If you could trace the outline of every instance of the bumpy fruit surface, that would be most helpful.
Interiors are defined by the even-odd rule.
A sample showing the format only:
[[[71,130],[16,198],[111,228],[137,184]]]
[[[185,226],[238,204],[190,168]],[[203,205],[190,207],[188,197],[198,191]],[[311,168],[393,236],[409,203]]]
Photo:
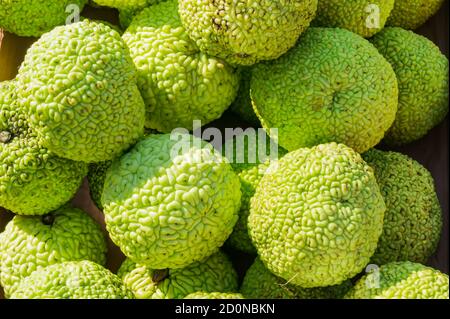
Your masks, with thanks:
[[[231,293],[213,292],[209,293],[203,292],[198,292],[187,295],[184,299],[244,299],[244,298],[241,294],[237,293]]]
[[[257,132],[253,134],[242,134],[230,140],[229,145],[226,144],[222,152],[229,160],[234,170],[239,177],[241,185],[241,204],[239,212],[239,219],[226,243],[230,247],[252,254],[257,254],[248,234],[247,220],[250,213],[250,200],[254,195],[257,187],[261,179],[267,171],[270,163],[277,160],[287,153],[264,133],[261,137]],[[233,152],[227,155],[228,150]],[[260,157],[259,151],[263,152]]]
[[[228,65],[224,61],[201,52],[192,40],[191,41],[181,23],[178,13],[178,5],[176,1],[168,1],[144,9],[134,20],[123,36],[129,48],[138,72],[138,84],[147,106],[147,119],[146,126],[167,134],[176,128],[185,128],[192,130],[194,120],[200,120],[204,125],[220,117],[235,99],[239,84],[239,77],[236,71]]]
[[[373,149],[363,155],[364,160],[374,169],[375,175],[386,205],[386,210],[384,220],[383,232],[379,240],[376,252],[372,258],[373,263],[380,265],[390,262],[407,260],[424,264],[435,251],[440,238],[442,226],[442,214],[440,204],[435,190],[433,178],[428,170],[420,164],[407,156],[399,153],[381,151]]]
[[[17,288],[11,296],[11,299],[132,299],[134,294],[124,286],[120,278],[101,266],[91,261],[80,261],[78,262],[65,262],[52,265],[37,270],[20,282]]]
[[[236,99],[233,102],[230,107],[231,111],[246,121],[254,127],[260,127],[261,125],[258,118],[253,109],[250,92],[251,68],[242,67],[240,70],[241,79],[240,81],[239,88]]]
[[[251,209],[248,221],[249,233],[261,259],[271,272],[293,284],[307,288],[337,285],[359,273],[368,263],[375,250],[382,231],[384,212],[386,208],[372,169],[365,163],[359,154],[343,144],[330,143],[320,145],[310,149],[304,148],[288,153],[276,163],[277,167],[262,178],[254,196],[251,200]]]
[[[71,18],[73,19],[72,15],[79,13],[83,10],[84,5],[89,1],[85,0],[49,0],[45,1],[45,6],[41,0],[0,0],[0,29],[4,29],[20,36],[27,36],[38,37],[59,25],[64,25]]]
[[[407,29],[415,29],[419,27],[423,24],[432,16],[437,12],[444,2],[444,0],[395,0],[394,8],[387,22],[388,25],[392,26],[401,27]]]
[[[120,8],[119,13],[119,18],[120,24],[123,29],[127,29],[136,15],[138,15],[142,10],[151,5],[153,5],[167,0],[146,0],[144,4],[138,4],[130,6],[130,5],[118,7]]]
[[[278,60],[258,64],[252,71],[251,88],[251,95],[256,113],[265,129],[278,128],[277,142],[284,148],[291,151],[301,147],[309,147],[323,143],[334,142],[344,143],[359,152],[363,152],[378,144],[394,121],[398,103],[398,88],[395,73],[389,64],[367,40],[347,30],[327,28],[309,28],[300,39],[298,45]]]
[[[308,27],[315,14],[317,7],[317,0],[255,0],[250,3],[246,0],[179,0],[179,10],[182,21],[189,35],[197,44],[201,50],[224,59],[234,65],[252,65],[262,60],[276,59],[293,47],[301,33]]]
[[[129,9],[121,9],[119,12],[119,22],[122,29],[125,30],[128,28],[134,18],[142,9],[135,9],[137,10]]]
[[[132,291],[137,299],[180,299],[194,292],[201,291],[206,293],[211,292],[232,292],[238,289],[237,275],[231,263],[228,259],[226,255],[221,252],[217,252],[203,261],[193,263],[181,269],[176,269],[154,270],[142,265],[138,265],[129,259],[125,260],[118,272],[119,277],[121,277],[126,286]]]
[[[17,102],[17,87],[15,81],[0,83],[0,206],[12,211],[17,214],[26,215],[43,215],[59,207],[67,202],[74,196],[87,172],[87,164],[60,158],[45,148],[41,146],[36,132],[30,129],[26,116],[21,110]]]
[[[449,299],[449,276],[437,270],[420,264],[409,262],[394,262],[382,266],[378,269],[362,277],[344,298],[351,299]]]
[[[61,157],[87,162],[97,162],[113,159],[135,142],[144,133],[145,107],[136,83],[136,72],[127,48],[119,34],[105,24],[84,20],[80,22],[56,28],[42,36],[28,51],[17,78],[20,102],[26,110],[32,128],[36,130],[42,140],[43,145]]]
[[[339,299],[343,297],[351,287],[351,282],[348,280],[341,284],[336,286],[312,288],[304,288],[291,284],[285,280],[278,277],[273,274],[267,269],[259,258],[256,258],[253,264],[247,271],[244,278],[240,291],[245,298],[254,299]]]
[[[103,210],[103,207],[101,203],[101,198],[103,190],[106,177],[106,173],[108,169],[111,165],[113,161],[107,161],[103,162],[89,164],[89,168],[87,178],[88,178],[89,188],[91,198],[99,210]]]
[[[373,44],[392,66],[397,76],[399,88],[399,102],[397,115],[394,123],[387,133],[384,142],[390,145],[398,145],[410,143],[425,136],[430,130],[443,121],[448,112],[449,104],[448,100],[449,68],[448,59],[433,42],[422,36],[400,28],[386,28],[371,39]]]
[[[199,261],[215,252],[225,241],[231,233],[237,220],[241,196],[239,179],[233,171],[228,161],[209,144],[188,134],[166,135],[152,135],[142,140],[128,153],[113,163],[107,174],[102,198],[107,228],[112,239],[121,249],[127,257],[140,264],[144,264],[153,269],[182,268],[195,261]]]
[[[97,4],[103,6],[111,7],[120,9],[124,8],[128,9],[132,9],[143,8],[163,0],[92,0]]]
[[[92,163],[88,166],[89,168],[87,176],[88,181],[89,185],[89,189],[91,198],[99,210],[103,210],[103,207],[101,203],[101,198],[103,191],[106,177],[106,173],[113,161],[106,161],[104,162]],[[151,129],[146,129],[144,135],[147,136],[151,134],[160,134],[156,131]]]
[[[319,0],[318,5],[317,14],[315,19],[313,25],[325,27],[335,27],[344,28],[358,34],[363,37],[370,37],[380,31],[384,26],[394,6],[394,0],[361,0],[353,1],[331,0]]]
[[[36,217],[15,216],[12,221],[7,224],[5,231],[0,234],[0,282],[7,296],[11,294],[20,281],[36,270],[49,265],[66,261],[74,261],[89,260],[104,265],[106,261],[106,241],[102,229],[87,213],[78,209],[69,207],[63,207],[47,215]]]

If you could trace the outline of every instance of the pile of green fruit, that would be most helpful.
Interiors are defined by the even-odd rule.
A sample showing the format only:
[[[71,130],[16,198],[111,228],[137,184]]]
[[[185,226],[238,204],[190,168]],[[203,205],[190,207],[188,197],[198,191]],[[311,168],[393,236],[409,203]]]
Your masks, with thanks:
[[[81,17],[79,22],[66,23],[69,6],[81,12],[88,0],[15,1],[0,0],[0,28],[18,35],[39,37],[28,51],[15,79],[0,83],[0,206],[16,215],[0,234],[0,283],[6,298],[197,298],[201,299],[282,298],[302,299],[319,298],[449,298],[449,276],[425,265],[437,248],[442,229],[442,213],[433,178],[426,168],[406,155],[384,149],[417,141],[444,120],[448,112],[448,60],[430,40],[413,32],[439,9],[443,0],[288,0],[94,0],[92,4],[119,9],[121,27]],[[227,109],[266,133],[257,135],[245,134],[233,137],[220,149],[192,134],[197,119],[205,126],[222,116]],[[107,233],[85,212],[69,204],[87,175],[92,199],[104,215]],[[107,235],[127,257],[116,275],[106,268]],[[225,253],[233,250],[245,252],[255,260],[240,281],[234,263]]]

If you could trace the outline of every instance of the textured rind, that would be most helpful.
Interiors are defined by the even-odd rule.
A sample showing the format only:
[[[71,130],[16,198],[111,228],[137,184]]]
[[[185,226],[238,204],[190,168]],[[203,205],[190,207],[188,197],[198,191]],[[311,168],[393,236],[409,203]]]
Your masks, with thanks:
[[[277,162],[277,168],[262,178],[251,201],[250,215],[248,221],[249,233],[261,259],[269,270],[276,275],[294,284],[307,288],[335,285],[355,276],[366,266],[375,250],[382,231],[384,212],[386,208],[372,169],[364,162],[359,154],[342,144],[331,143],[320,145],[310,149],[304,148],[289,153]]]
[[[278,60],[259,64],[252,69],[251,95],[255,111],[265,129],[278,128],[278,137],[272,136],[281,146],[290,151],[303,147],[309,147],[323,143],[333,142],[344,143],[361,153],[378,144],[394,121],[398,102],[398,88],[395,74],[390,65],[367,40],[345,29],[319,28],[309,28],[300,39],[298,45]]]
[[[87,172],[87,164],[60,158],[40,145],[37,134],[29,128],[27,118],[20,109],[17,102],[17,89],[15,81],[0,82],[0,135],[10,135],[9,139],[0,138],[0,206],[12,211],[17,214],[26,215],[43,215],[59,207],[67,202],[74,196]]]
[[[120,278],[101,266],[91,261],[80,261],[78,262],[65,262],[48,266],[37,270],[20,282],[17,288],[10,297],[12,299],[134,299],[132,292],[125,287]]]
[[[245,298],[254,299],[341,299],[348,291],[352,286],[350,280],[348,280],[341,284],[336,286],[312,288],[303,288],[292,284],[274,275],[267,269],[259,258],[256,258],[254,262],[246,272],[240,291]]]
[[[237,293],[232,293],[212,292],[209,293],[205,292],[196,292],[190,294],[183,299],[244,299],[244,298],[241,294]]]
[[[119,22],[122,29],[125,30],[128,28],[135,16],[141,12],[143,8],[138,8],[140,9],[121,9],[119,12]]]
[[[66,8],[70,5],[75,5],[79,7],[79,14],[83,9],[84,5],[89,1],[85,0],[46,0],[44,6],[41,0],[0,0],[0,29],[4,29],[20,36],[29,36],[38,37],[59,25],[64,25],[69,17],[75,13],[71,10],[66,13]]]
[[[424,264],[436,250],[442,230],[442,214],[440,204],[435,189],[433,178],[428,170],[417,162],[405,155],[393,152],[386,152],[373,149],[363,155],[364,160],[374,169],[375,175],[386,205],[386,210],[384,220],[383,232],[379,240],[376,252],[372,257],[371,262],[380,265],[396,261],[410,261]]]
[[[378,272],[373,272],[368,274],[361,278],[349,292],[345,296],[346,299],[449,299],[449,276],[434,269],[420,264],[409,262],[395,262],[381,266]],[[379,287],[375,287],[378,281]]]
[[[61,157],[87,162],[98,162],[112,159],[130,146],[144,133],[145,107],[136,84],[136,71],[126,46],[119,34],[105,24],[85,20],[66,26],[58,27],[43,35],[28,51],[17,78],[19,88],[18,93],[20,101],[29,116],[30,126],[37,131],[42,140],[43,145]]]
[[[88,181],[89,185],[89,190],[91,198],[99,210],[103,210],[103,207],[101,203],[101,197],[103,190],[106,177],[106,173],[108,169],[111,165],[113,161],[107,161],[103,162],[95,163],[90,164],[87,176]]]
[[[107,228],[112,239],[121,249],[125,255],[140,264],[146,265],[153,269],[182,268],[195,261],[201,260],[215,252],[225,241],[231,233],[237,220],[241,196],[239,179],[233,171],[228,161],[209,144],[188,134],[182,134],[171,139],[171,134],[153,135],[140,141],[131,151],[113,163],[107,174],[102,198]]]
[[[238,281],[236,272],[226,255],[219,251],[203,261],[193,263],[181,269],[169,269],[167,277],[159,282],[154,282],[155,271],[145,266],[138,265],[127,258],[118,271],[118,276],[121,277],[126,286],[132,291],[137,299],[179,299],[183,298],[191,293],[199,291],[208,292],[233,292],[238,290]]]
[[[121,35],[123,34],[123,31],[120,26],[119,26],[108,21],[103,20],[99,19],[91,19],[83,17],[81,17],[81,21],[87,20],[92,22],[99,23],[103,24],[109,27]]]
[[[448,59],[433,42],[424,37],[400,28],[386,28],[371,39],[373,44],[392,66],[397,76],[399,87],[399,103],[397,115],[393,125],[387,133],[384,142],[389,145],[399,145],[409,143],[421,138],[444,119],[448,112],[448,87],[449,81],[448,76],[449,68]]]
[[[134,17],[140,13],[143,9],[151,5],[153,5],[167,0],[147,0],[145,5],[141,5],[129,6],[121,8],[119,11],[119,18],[120,24],[123,29],[127,29],[131,23]]]
[[[152,128],[164,133],[170,133],[173,129],[181,127],[192,130],[193,126],[193,120],[200,120],[203,126],[220,117],[235,99],[239,85],[239,77],[236,71],[223,61],[219,59],[200,52],[194,42],[190,40],[182,25],[178,14],[176,1],[168,1],[144,9],[134,20],[122,37],[130,49],[131,54],[138,71],[138,84],[147,108],[147,116],[146,127]]]
[[[94,0],[92,1],[99,5],[120,9],[136,9],[141,8],[141,9],[145,7],[156,3],[162,0]]]
[[[400,27],[407,29],[416,29],[426,22],[429,18],[435,14],[443,4],[444,0],[395,0],[395,4],[390,16],[387,21],[387,25],[391,26]]]
[[[261,125],[259,120],[253,109],[250,93],[251,68],[242,67],[239,72],[241,77],[239,88],[236,99],[233,102],[230,107],[231,111],[246,121],[254,127],[260,127]]]
[[[224,59],[232,65],[252,65],[262,60],[269,60],[278,58],[294,46],[299,36],[309,25],[315,14],[317,6],[317,0],[255,0],[251,2],[244,0],[179,0],[179,10],[182,21],[189,35],[197,44],[201,50]]]
[[[316,17],[312,24],[315,26],[344,28],[366,38],[370,37],[382,30],[394,6],[394,0],[361,0],[353,1],[331,0],[319,0]],[[374,17],[378,16],[379,27],[372,27],[372,23],[375,23]],[[368,22],[370,23],[368,28]]]
[[[248,234],[247,220],[250,212],[250,200],[253,196],[260,181],[268,169],[269,163],[279,159],[287,152],[280,147],[264,134],[265,140],[260,138],[258,134],[248,136],[244,134],[236,137],[230,140],[233,152],[229,157],[226,148],[222,152],[229,160],[233,169],[240,179],[241,187],[241,204],[239,212],[239,218],[231,234],[226,243],[227,246],[252,254],[256,254],[256,250],[254,247]],[[262,158],[258,155],[261,148],[259,143],[265,143],[265,153],[268,158]],[[243,145],[242,149],[239,148]]]
[[[92,163],[87,167],[89,167],[87,177],[89,185],[89,189],[91,198],[97,207],[99,209],[103,211],[103,207],[101,202],[101,198],[103,190],[106,177],[106,173],[113,161],[106,161],[104,162]],[[151,129],[146,129],[144,134],[144,138],[152,134],[160,134],[156,131]]]
[[[8,223],[4,232],[0,234],[0,282],[7,296],[11,294],[17,286],[20,280],[28,276],[34,271],[53,264],[68,261],[74,261],[89,260],[102,265],[106,264],[106,240],[100,226],[85,212],[75,208],[64,207],[43,217],[33,217],[15,216],[12,221]],[[53,217],[55,221],[50,225],[44,224],[43,219]]]

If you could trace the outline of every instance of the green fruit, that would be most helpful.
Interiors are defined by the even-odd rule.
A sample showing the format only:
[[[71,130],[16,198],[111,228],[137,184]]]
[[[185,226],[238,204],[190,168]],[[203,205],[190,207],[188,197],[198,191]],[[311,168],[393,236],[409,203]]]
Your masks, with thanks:
[[[261,259],[271,272],[293,284],[307,288],[337,285],[359,273],[368,263],[375,250],[382,231],[384,212],[386,208],[372,169],[364,162],[359,154],[342,144],[331,143],[317,146],[311,149],[304,148],[289,153],[276,163],[277,167],[263,177],[251,201],[251,209],[248,221],[249,233]]]
[[[190,294],[183,299],[244,299],[244,298],[241,294],[237,293],[232,293],[212,292],[208,293],[204,292],[196,292]]]
[[[129,26],[136,15],[140,13],[143,9],[144,8],[140,8],[138,9],[121,9],[119,12],[119,19],[120,25],[124,31],[125,30],[129,27]]]
[[[20,109],[17,102],[17,87],[15,82],[0,82],[0,206],[19,214],[26,215],[42,215],[56,209],[67,202],[74,196],[81,184],[83,179],[87,172],[87,164],[60,158],[40,145],[39,139],[36,133],[29,128],[27,118]]]
[[[141,5],[127,6],[126,7],[122,6],[119,11],[119,17],[120,25],[121,25],[123,29],[127,29],[131,23],[134,17],[138,15],[143,9],[151,5],[153,5],[166,0],[147,0],[146,3]],[[107,0],[103,0],[101,1],[105,1]]]
[[[297,0],[293,1],[279,0],[254,0],[250,2],[246,0],[179,0],[179,10],[182,21],[189,35],[197,44],[201,50],[224,59],[234,65],[252,65],[262,60],[270,60],[278,58],[294,46],[299,36],[309,25],[315,14],[318,0]]]
[[[20,282],[17,288],[11,296],[11,299],[133,299],[133,294],[123,284],[119,278],[108,270],[93,262],[87,260],[76,262],[65,262],[52,265],[37,270]]]
[[[351,287],[351,282],[348,280],[340,285],[328,287],[308,288],[303,288],[292,284],[274,275],[267,269],[259,258],[256,258],[253,264],[246,272],[240,291],[245,298],[254,299],[341,299]]]
[[[199,291],[208,292],[232,292],[238,289],[237,275],[231,263],[225,254],[217,252],[203,261],[193,263],[181,269],[172,269],[154,270],[142,265],[137,265],[129,259],[125,260],[118,272],[119,277],[121,277],[126,286],[132,291],[137,299],[179,299],[183,298],[191,293]]]
[[[226,243],[230,247],[252,254],[256,254],[256,250],[254,247],[248,234],[247,220],[250,213],[250,200],[254,195],[257,186],[268,169],[270,161],[274,161],[286,154],[285,150],[281,148],[268,137],[264,134],[262,137],[258,134],[242,134],[230,140],[229,145],[226,144],[223,154],[227,156],[235,172],[239,177],[241,185],[241,204],[239,212],[239,219]],[[260,151],[264,152],[265,157],[258,156]],[[233,154],[227,154],[227,146]]]
[[[104,161],[106,162],[90,163],[87,177],[89,185],[89,189],[91,198],[97,207],[99,209],[103,211],[103,207],[101,203],[101,198],[103,191],[105,181],[106,177],[106,173],[113,161]],[[158,132],[150,129],[146,129],[144,135],[147,136],[151,134],[159,134]]]
[[[87,177],[88,178],[89,188],[91,198],[99,210],[103,210],[103,207],[101,203],[101,198],[103,190],[106,177],[106,173],[113,161],[106,161],[104,162],[94,163],[89,165],[89,169]]]
[[[124,254],[135,262],[145,265],[153,269],[182,268],[195,261],[202,260],[216,251],[230,235],[237,220],[241,197],[239,179],[232,170],[230,163],[207,143],[188,134],[167,135],[152,135],[142,140],[128,153],[114,162],[107,172],[102,200],[107,228],[111,238],[121,249]]]
[[[410,143],[423,137],[436,125],[443,121],[448,112],[448,85],[449,81],[448,74],[449,70],[448,59],[433,42],[424,37],[400,28],[386,28],[371,39],[373,44],[392,66],[397,76],[399,88],[399,105],[395,122],[386,135],[384,142],[389,145],[398,145]]]
[[[372,36],[381,30],[384,26],[394,6],[394,0],[359,0],[353,1],[331,0],[318,0],[317,14],[313,24],[317,26],[328,27],[335,27],[344,28],[366,38]]]
[[[238,91],[237,96],[233,103],[231,104],[230,109],[231,111],[246,121],[254,127],[260,127],[261,125],[258,118],[253,109],[250,93],[251,68],[241,68],[240,72],[241,78]]]
[[[145,113],[145,108],[136,83],[136,73],[127,48],[119,34],[105,24],[86,20],[66,26],[58,27],[43,35],[28,51],[17,78],[19,100],[27,111],[31,127],[36,130],[42,140],[43,145],[61,157],[87,162],[97,162],[113,159],[135,142],[143,134]]]
[[[166,0],[136,0],[132,1],[110,0],[95,0],[95,2],[104,6],[113,7],[119,9],[119,18],[120,24],[123,29],[127,29],[131,23],[134,17],[140,13],[143,9],[151,5],[156,4]]]
[[[193,120],[200,120],[203,125],[219,118],[234,100],[236,96],[239,84],[239,78],[237,72],[221,60],[200,52],[194,42],[190,40],[181,24],[177,9],[178,5],[176,1],[168,1],[144,9],[134,20],[123,36],[125,41],[129,48],[138,72],[138,84],[147,106],[147,119],[146,126],[168,134],[175,128],[185,128],[193,130]]]
[[[103,24],[109,27],[121,35],[122,33],[123,35],[123,30],[117,25],[107,21],[99,19],[91,19],[83,17],[81,17],[81,21],[87,20],[92,22],[99,23]]]
[[[440,237],[442,226],[442,216],[440,204],[435,190],[433,178],[427,169],[409,157],[400,153],[380,151],[373,149],[363,155],[364,159],[374,170],[377,181],[386,204],[386,210],[384,220],[383,232],[379,240],[377,250],[372,258],[372,262],[381,265],[390,262],[407,260],[424,264],[436,250]]]
[[[436,13],[443,4],[444,0],[395,0],[394,8],[387,22],[388,25],[393,26],[401,27],[407,29],[415,29],[419,27],[423,24],[432,16]]]
[[[409,262],[394,262],[382,266],[377,270],[371,272],[360,279],[356,284],[353,289],[349,291],[345,298],[350,299],[449,299],[449,279],[448,275],[429,267],[420,264]]]
[[[85,4],[89,1],[85,0],[49,0],[44,2],[37,0],[0,0],[0,28],[21,36],[27,36],[38,37],[59,25],[63,25],[73,21],[77,17],[74,15],[81,13]],[[76,13],[74,10],[78,9]]]
[[[122,8],[131,9],[142,8],[158,2],[158,0],[93,0],[95,3],[101,6],[114,7],[112,8],[124,9]]]
[[[69,207],[63,207],[47,215],[36,217],[15,216],[7,225],[5,231],[0,234],[0,282],[5,292],[6,296],[11,295],[21,280],[29,275],[34,271],[53,264],[68,261],[74,261],[89,260],[102,265],[106,264],[106,241],[102,229],[88,214],[78,209]]]
[[[323,143],[334,142],[344,143],[359,152],[363,152],[378,144],[394,121],[398,102],[398,89],[395,74],[389,64],[368,41],[355,34],[343,29],[317,28],[309,28],[300,39],[298,45],[278,60],[259,64],[252,69],[251,94],[255,110],[265,129],[278,128],[278,136],[272,136],[281,146],[290,151],[303,147],[309,147]]]

